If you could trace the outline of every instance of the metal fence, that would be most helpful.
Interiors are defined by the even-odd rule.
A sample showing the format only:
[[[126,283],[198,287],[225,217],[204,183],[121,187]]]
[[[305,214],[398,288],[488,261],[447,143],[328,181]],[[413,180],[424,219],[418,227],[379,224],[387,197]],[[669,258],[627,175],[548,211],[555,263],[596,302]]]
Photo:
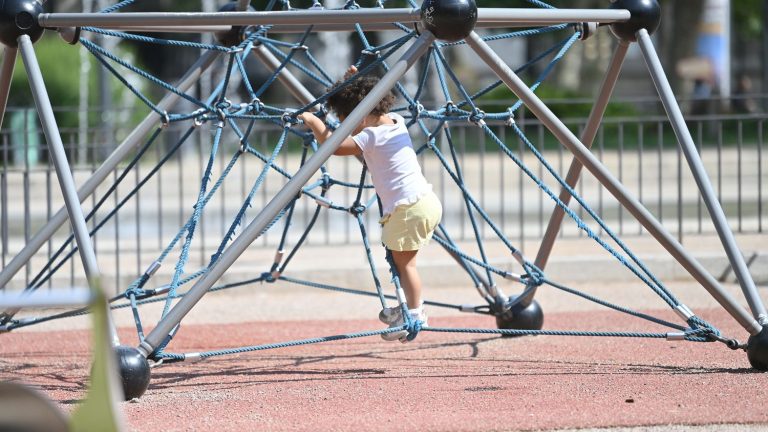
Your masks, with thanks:
[[[102,270],[119,290],[145,270],[185,224],[200,190],[200,178],[210,153],[212,127],[202,126],[188,142],[95,234],[95,245]],[[592,147],[596,155],[682,242],[687,236],[715,232],[665,116],[653,114],[643,116],[606,118]],[[764,211],[765,164],[764,114],[689,116],[689,127],[735,233],[762,233],[767,220]],[[34,110],[9,109],[0,140],[0,256],[3,267],[63,203],[53,169],[47,162],[44,142]],[[473,124],[452,124],[461,168],[468,189],[510,240],[519,244],[542,236],[554,204]],[[244,157],[234,166],[221,190],[207,206],[193,245],[188,270],[207,264],[264,165],[256,157]],[[71,160],[76,183],[81,184],[130,129],[126,119],[84,129],[64,128],[60,131]],[[443,221],[454,240],[474,240],[474,231],[460,192],[435,156],[422,155],[422,168],[441,198],[445,211]],[[169,127],[136,165],[89,224],[93,228],[149,174],[184,131],[182,126]],[[576,189],[620,236],[643,235],[644,229],[586,172]],[[310,245],[347,245],[361,242],[356,220],[345,213],[324,211],[307,239]],[[559,174],[567,170],[571,157],[537,121],[520,114],[516,121]],[[26,287],[70,233],[66,224],[35,256],[9,286]],[[544,169],[502,123],[491,127],[556,194],[560,188]],[[296,243],[314,212],[316,202],[303,198],[296,209],[287,244]],[[354,183],[360,180],[360,164],[352,158],[332,158],[327,168],[334,177]],[[256,195],[248,216],[252,217],[286,181],[284,177],[272,172]],[[78,256],[74,256],[46,284],[83,284]],[[288,142],[277,163],[291,173],[299,168],[301,141],[296,139]],[[215,164],[214,178],[222,172],[240,144],[234,136],[225,136]],[[276,144],[276,130],[265,129],[255,131],[251,144],[268,155]],[[253,248],[275,248],[283,228],[279,223],[257,241]],[[335,203],[350,205],[356,191],[334,187],[328,195]],[[87,213],[111,186],[105,183],[83,204]],[[367,224],[374,242],[379,236],[376,213],[368,211]],[[584,236],[574,223],[565,222],[561,232],[564,237]],[[564,119],[574,132],[584,127],[585,119]],[[480,234],[490,240],[495,234],[481,223]],[[115,180],[129,162],[125,161],[112,175]],[[573,207],[581,217],[584,209]]]

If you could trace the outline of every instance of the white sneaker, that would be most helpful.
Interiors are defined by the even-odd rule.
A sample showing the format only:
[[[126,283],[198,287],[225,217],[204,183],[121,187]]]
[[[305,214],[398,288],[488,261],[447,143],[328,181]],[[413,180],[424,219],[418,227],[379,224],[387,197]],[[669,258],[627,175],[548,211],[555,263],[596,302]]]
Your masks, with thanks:
[[[380,311],[378,317],[380,321],[386,324],[391,324],[398,321],[402,321],[401,311],[401,307],[399,305],[394,307],[386,307]]]
[[[389,325],[389,328],[395,328],[402,327],[405,323],[402,314],[400,305],[395,307],[387,308],[382,309],[379,314],[379,319],[384,323]],[[399,340],[404,343],[407,342],[408,330],[395,331],[397,332],[381,334],[382,339],[389,341]],[[422,307],[415,311],[409,311],[410,316],[412,319],[421,321],[422,326],[427,326],[427,316],[422,305]]]

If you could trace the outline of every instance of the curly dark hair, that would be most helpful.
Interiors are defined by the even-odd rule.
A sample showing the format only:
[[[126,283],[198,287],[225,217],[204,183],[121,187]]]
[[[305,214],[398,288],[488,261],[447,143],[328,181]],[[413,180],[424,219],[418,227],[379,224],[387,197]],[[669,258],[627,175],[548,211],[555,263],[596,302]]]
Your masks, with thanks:
[[[370,75],[364,75],[357,78],[347,85],[330,96],[325,105],[338,116],[347,117],[380,80],[380,78]],[[373,109],[370,114],[379,116],[388,113],[395,101],[395,95],[390,90]],[[332,87],[327,90],[330,92],[335,91],[343,83],[344,79],[336,82]]]

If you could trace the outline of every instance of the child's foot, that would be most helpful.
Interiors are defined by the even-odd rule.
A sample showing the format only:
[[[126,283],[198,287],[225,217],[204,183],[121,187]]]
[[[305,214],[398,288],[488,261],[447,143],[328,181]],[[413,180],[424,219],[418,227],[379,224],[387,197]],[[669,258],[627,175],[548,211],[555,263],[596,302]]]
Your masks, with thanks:
[[[395,328],[402,327],[405,323],[404,319],[403,319],[400,306],[382,309],[379,314],[379,318],[383,323],[388,324],[390,328]],[[396,332],[381,334],[382,339],[389,341],[399,340],[404,343],[408,342],[407,338],[408,334],[408,330],[401,330]],[[411,319],[421,321],[422,326],[427,326],[427,316],[422,306],[417,309],[413,309],[408,311]]]

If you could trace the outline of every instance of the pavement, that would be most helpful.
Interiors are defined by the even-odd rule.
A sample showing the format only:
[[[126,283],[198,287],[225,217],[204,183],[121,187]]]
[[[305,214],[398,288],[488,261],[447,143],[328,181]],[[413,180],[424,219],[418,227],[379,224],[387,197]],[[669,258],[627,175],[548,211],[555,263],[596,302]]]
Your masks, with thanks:
[[[210,358],[204,362],[167,364],[153,369],[151,386],[142,398],[121,405],[130,431],[163,430],[388,431],[392,430],[455,431],[569,430],[652,431],[768,431],[768,417],[763,402],[768,394],[763,373],[753,371],[742,351],[733,351],[719,343],[669,342],[663,339],[572,337],[546,336],[507,338],[490,335],[423,333],[410,344],[388,343],[373,337]],[[241,288],[207,294],[189,314],[168,349],[173,352],[196,352],[376,329],[382,326],[375,318],[380,306],[376,298],[328,292],[286,282],[252,284]],[[88,318],[78,317],[25,328],[0,336],[0,379],[21,381],[40,389],[63,409],[69,412],[85,394],[89,366]],[[582,241],[559,241],[547,270],[548,276],[595,296],[671,321],[678,318],[647,288],[608,263]],[[558,330],[664,332],[663,328],[604,308],[549,287],[541,287],[537,299],[545,313],[545,329]],[[636,239],[632,245],[682,302],[730,336],[744,342],[747,334],[710,296],[648,239]],[[360,249],[307,247],[286,274],[368,291],[373,287]],[[480,304],[476,291],[441,249],[433,245],[418,258],[429,299],[460,304]],[[429,309],[431,326],[494,328],[496,323],[489,317],[433,307]],[[726,267],[714,237],[685,245],[718,276]],[[227,281],[261,271],[275,253],[271,250],[253,250],[251,258],[224,275]],[[130,310],[120,309],[114,315],[124,344],[135,345],[137,339]],[[141,309],[147,332],[161,315],[162,304],[152,304]],[[760,251],[766,237],[738,238],[745,253]],[[489,256],[514,270],[515,265],[498,245],[489,244]],[[743,298],[731,275],[725,274],[723,288],[737,298]],[[497,281],[506,294],[514,294],[520,287],[511,281]],[[766,267],[755,260],[752,266],[758,276]],[[247,266],[260,256],[266,264]],[[757,290],[766,298],[764,281]]]

